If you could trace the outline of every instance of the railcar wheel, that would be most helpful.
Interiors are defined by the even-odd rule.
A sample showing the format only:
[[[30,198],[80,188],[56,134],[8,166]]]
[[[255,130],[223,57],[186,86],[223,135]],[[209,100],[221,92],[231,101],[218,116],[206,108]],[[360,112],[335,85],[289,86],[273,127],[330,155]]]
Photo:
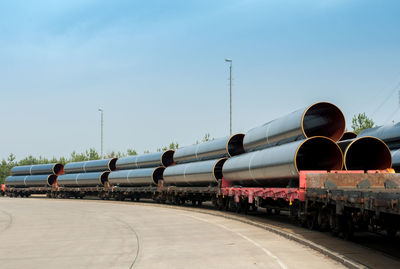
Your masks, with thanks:
[[[252,212],[256,212],[258,209],[256,205],[255,204],[251,204],[250,207],[250,211]]]
[[[316,230],[318,226],[317,219],[315,215],[316,214],[312,214],[307,217],[307,219],[306,224],[308,229],[311,230]]]
[[[272,209],[270,208],[266,208],[266,214],[268,215],[272,215]]]
[[[338,229],[339,217],[332,211],[331,211],[328,216],[328,223],[330,232],[333,236],[337,236],[338,234]]]
[[[329,221],[330,223],[329,215],[326,210],[320,209],[317,214],[317,223],[320,230],[323,231],[328,230],[329,225],[330,227]]]
[[[344,220],[343,223],[343,228],[342,230],[343,238],[347,240],[351,240],[353,238],[354,232],[354,225],[351,218],[350,219]]]

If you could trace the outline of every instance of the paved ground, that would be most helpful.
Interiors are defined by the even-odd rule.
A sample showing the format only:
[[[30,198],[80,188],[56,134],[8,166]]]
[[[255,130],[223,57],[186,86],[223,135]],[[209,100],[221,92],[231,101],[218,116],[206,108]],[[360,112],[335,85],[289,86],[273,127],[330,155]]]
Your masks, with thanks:
[[[0,198],[0,268],[171,268],[305,268],[340,268],[341,265],[313,250],[264,230],[250,225],[216,216],[167,208],[144,206],[132,203],[118,204],[80,200],[62,200],[7,198]]]

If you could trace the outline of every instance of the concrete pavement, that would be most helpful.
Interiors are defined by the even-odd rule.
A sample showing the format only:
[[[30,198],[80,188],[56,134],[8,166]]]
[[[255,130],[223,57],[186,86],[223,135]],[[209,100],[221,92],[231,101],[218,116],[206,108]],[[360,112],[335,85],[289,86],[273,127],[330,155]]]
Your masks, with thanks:
[[[311,268],[342,268],[340,264],[311,249],[254,226],[216,216],[207,215],[199,213],[159,207],[143,206],[137,203],[116,204],[97,201],[75,200],[63,200],[32,198],[0,198],[0,268],[172,268]]]

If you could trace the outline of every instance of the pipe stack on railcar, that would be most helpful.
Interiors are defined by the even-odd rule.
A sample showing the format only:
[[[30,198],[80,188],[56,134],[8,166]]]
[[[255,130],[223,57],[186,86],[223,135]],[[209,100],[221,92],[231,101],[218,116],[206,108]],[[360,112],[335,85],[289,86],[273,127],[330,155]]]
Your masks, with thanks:
[[[118,159],[116,163],[116,167],[117,171],[111,172],[108,178],[110,185],[121,187],[134,187],[153,186],[157,185],[159,180],[163,179],[163,173],[165,168],[173,163],[174,150],[165,150],[167,151],[125,157]]]
[[[112,158],[108,159],[95,160],[78,162],[67,163],[64,168],[64,174],[59,177],[57,182],[60,187],[92,187],[103,186],[108,180],[108,176],[110,172],[116,170],[115,165],[118,158]]]
[[[202,186],[216,186],[222,178],[222,167],[227,158],[244,153],[243,140],[245,134],[234,134],[233,136],[220,138],[205,142],[184,147],[177,149],[174,155],[174,161],[177,164],[166,168],[164,172],[164,183],[168,185],[181,186],[193,186],[197,187]]]
[[[50,164],[29,165],[21,166],[16,166],[11,169],[11,175],[7,177],[5,181],[5,185],[9,188],[18,188],[41,187],[49,187],[54,185],[57,181],[57,177],[64,172],[62,164],[56,163],[52,163]]]
[[[243,143],[247,153],[228,159],[223,167],[223,175],[225,180],[233,185],[269,187],[295,187],[298,183],[299,170],[341,170],[343,163],[343,155],[336,142],[342,137],[345,129],[345,119],[342,112],[335,105],[325,102],[320,102],[264,124],[248,131],[245,135]]]
[[[389,125],[376,127],[364,130],[357,137],[363,137],[370,136],[378,138],[384,141],[390,149],[392,158],[392,166],[396,172],[400,172],[400,123],[396,123],[395,125]]]

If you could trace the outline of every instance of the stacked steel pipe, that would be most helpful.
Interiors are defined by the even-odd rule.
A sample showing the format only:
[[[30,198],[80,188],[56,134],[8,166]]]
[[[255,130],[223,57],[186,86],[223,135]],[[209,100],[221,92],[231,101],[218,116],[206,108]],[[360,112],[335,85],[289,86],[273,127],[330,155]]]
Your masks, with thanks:
[[[370,136],[378,138],[385,142],[389,148],[391,152],[392,162],[392,166],[396,172],[400,172],[400,123],[396,123],[398,124],[392,125],[380,126],[378,127],[367,129],[361,132],[357,137],[363,137]]]
[[[6,177],[5,184],[9,187],[23,188],[30,187],[47,187],[56,184],[58,175],[63,174],[63,165],[58,163],[52,163],[50,164],[29,165],[23,166],[16,166],[11,169],[11,176]]]
[[[115,169],[116,158],[109,158],[111,159],[106,159],[87,161],[67,163],[64,168],[64,174],[59,177],[57,182],[60,187],[90,187],[103,186],[107,182],[109,173]]]
[[[222,168],[227,158],[238,155],[244,152],[243,142],[244,134],[235,134],[229,137],[225,137],[216,139],[202,143],[192,145],[177,149],[174,155],[174,160],[176,164],[165,169],[163,177],[165,184],[179,186],[210,186],[217,185],[218,181],[222,179]]]
[[[299,110],[250,130],[244,136],[244,147],[247,153],[228,159],[223,167],[223,175],[225,180],[233,185],[251,186],[278,187],[296,186],[300,170],[340,170],[343,165],[343,158],[341,150],[336,143],[343,135],[345,127],[345,119],[339,108],[330,103],[320,102]]]
[[[114,186],[129,187],[133,187],[152,186],[157,185],[159,180],[163,179],[163,173],[165,168],[173,163],[174,150],[165,150],[167,151],[125,157],[118,159],[116,163],[116,169],[119,171],[111,172],[108,178],[110,184]]]
[[[57,184],[62,187],[94,187],[101,186],[132,187],[155,186],[163,179],[163,184],[174,186],[215,186],[220,182],[226,185],[256,186],[265,187],[296,187],[298,183],[299,170],[383,170],[391,167],[392,159],[387,143],[392,150],[400,148],[400,124],[390,127],[382,127],[370,129],[363,132],[356,138],[354,133],[345,132],[345,119],[340,109],[331,103],[319,102],[252,129],[245,134],[238,134],[172,150],[162,152],[101,160],[67,163],[63,169],[65,174],[58,177]],[[55,176],[61,171],[60,164],[14,167],[6,181],[7,186],[42,186],[55,184]],[[395,167],[400,168],[400,149],[392,153]]]

